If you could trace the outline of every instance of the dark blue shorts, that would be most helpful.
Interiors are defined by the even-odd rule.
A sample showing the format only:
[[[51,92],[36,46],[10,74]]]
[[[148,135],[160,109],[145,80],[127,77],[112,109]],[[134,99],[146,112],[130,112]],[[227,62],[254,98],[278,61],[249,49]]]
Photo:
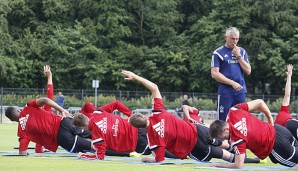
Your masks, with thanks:
[[[218,102],[217,111],[219,115],[219,120],[224,120],[225,122],[229,109],[233,106],[240,103],[244,103],[246,100],[246,94],[244,93],[226,93],[228,94],[224,94],[218,95]]]
[[[203,125],[199,124],[196,125],[197,129],[198,139],[196,144],[195,146],[189,155],[192,159],[200,161],[209,161],[213,158],[217,158],[221,159],[223,156],[223,151],[220,147],[211,145],[208,142],[209,132],[209,128]]]
[[[274,163],[278,163],[282,165],[290,167],[294,167],[298,162],[298,143],[294,137],[292,135],[288,129],[284,127],[277,124],[274,125],[274,126],[276,130],[276,137],[274,146],[272,151],[269,156],[272,162]]]
[[[80,128],[76,127],[73,126],[72,122],[72,118],[63,118],[63,119],[60,124],[57,137],[58,143],[61,147],[70,152],[76,153],[81,152],[93,151],[92,150],[91,140],[88,139],[91,138],[91,133],[88,131],[84,131]]]
[[[285,125],[285,126],[291,133],[298,142],[298,120],[294,119],[291,120],[288,120]]]

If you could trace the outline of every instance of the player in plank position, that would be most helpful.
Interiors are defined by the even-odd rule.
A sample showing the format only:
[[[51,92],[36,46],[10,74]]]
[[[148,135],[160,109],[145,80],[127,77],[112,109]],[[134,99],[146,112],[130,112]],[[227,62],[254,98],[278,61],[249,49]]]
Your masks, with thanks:
[[[5,114],[11,121],[19,122],[18,126],[19,146],[19,154],[24,155],[28,155],[27,151],[30,140],[36,143],[36,147],[35,152],[41,153],[43,152],[42,145],[46,148],[51,151],[56,152],[59,145],[65,149],[70,152],[93,151],[92,145],[91,141],[85,139],[91,137],[91,133],[82,130],[82,129],[73,127],[71,118],[65,117],[69,112],[60,107],[53,101],[51,99],[53,96],[53,91],[52,74],[49,66],[47,64],[44,68],[44,74],[48,77],[47,92],[47,98],[42,98],[30,101],[27,104],[21,112],[17,108],[11,107],[7,107]],[[64,114],[64,118],[53,113],[50,112],[52,107],[58,110]]]
[[[277,115],[274,123],[277,124],[281,125],[285,127],[290,131],[297,141],[298,141],[298,120],[295,119],[291,116],[290,111],[290,106],[291,88],[291,79],[293,67],[290,63],[287,67],[287,73],[286,71],[287,77],[287,79],[285,87],[285,93],[278,115]]]
[[[209,138],[208,134],[209,128],[203,125],[199,124],[193,124],[185,121],[177,117],[166,111],[162,101],[162,97],[159,90],[158,86],[152,82],[133,73],[129,71],[122,71],[122,73],[125,77],[126,80],[135,80],[143,84],[146,88],[150,90],[153,98],[153,112],[152,116],[148,117],[141,114],[134,114],[128,119],[131,125],[137,128],[145,128],[146,130],[149,144],[149,148],[154,152],[154,158],[147,157],[143,157],[142,160],[144,162],[160,162],[164,161],[165,157],[164,151],[167,150],[176,156],[181,159],[185,159],[189,155],[193,159],[201,161],[209,161],[213,158],[217,158],[232,162],[234,161],[234,155],[227,151],[220,148],[220,147],[211,145],[208,143]],[[251,159],[249,160],[258,163],[259,159],[255,160]]]
[[[273,119],[270,110],[263,100],[258,99],[249,102],[235,105],[229,111],[226,121],[218,120],[214,121],[210,126],[210,137],[224,140],[228,140],[235,151],[235,161],[229,164],[223,163],[213,163],[211,166],[229,168],[243,168],[246,149],[250,149],[255,155],[261,159],[265,159],[268,155],[273,163],[278,163],[290,167],[294,167],[298,161],[298,143],[292,135],[289,130],[284,127],[277,124],[273,124]],[[259,110],[265,114],[268,120],[268,123],[262,121],[249,112],[256,109]]]

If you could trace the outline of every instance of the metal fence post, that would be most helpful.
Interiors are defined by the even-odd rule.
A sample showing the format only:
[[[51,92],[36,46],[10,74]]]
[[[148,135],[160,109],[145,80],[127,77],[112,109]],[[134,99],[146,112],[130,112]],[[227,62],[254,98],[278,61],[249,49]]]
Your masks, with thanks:
[[[82,88],[81,93],[81,106],[85,105],[84,104],[84,90]]]
[[[1,111],[0,124],[4,123],[3,122],[2,120],[3,112],[3,87],[1,87],[1,103],[0,101],[1,105]]]
[[[298,119],[298,96],[294,96],[297,97],[295,99],[296,113],[296,119]]]
[[[191,104],[194,108],[194,96],[195,96],[193,91],[192,93],[192,100]]]
[[[43,87],[42,90],[42,97],[45,97],[45,92]]]

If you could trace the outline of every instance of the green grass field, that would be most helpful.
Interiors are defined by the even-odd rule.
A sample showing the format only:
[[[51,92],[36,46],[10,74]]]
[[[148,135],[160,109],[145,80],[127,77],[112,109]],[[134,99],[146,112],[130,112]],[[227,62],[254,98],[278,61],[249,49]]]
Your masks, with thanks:
[[[42,156],[38,157],[34,156],[24,157],[12,157],[4,156],[0,153],[0,170],[3,171],[55,171],[59,170],[70,171],[84,171],[82,170],[91,171],[124,171],[122,170],[131,171],[169,171],[208,170],[212,170],[212,168],[204,169],[198,169],[194,167],[209,167],[211,164],[200,164],[202,163],[194,164],[156,165],[142,164],[128,164],[133,160],[121,160],[103,161],[98,161],[76,160],[76,157],[47,156],[45,157]],[[8,151],[13,151],[17,152],[17,150],[13,149],[14,146],[18,146],[18,139],[16,135],[17,129],[17,124],[0,124],[0,131],[1,135],[0,144],[0,152]],[[270,166],[278,166],[271,163],[269,159],[267,164],[247,164],[244,166],[253,166],[257,167]],[[140,162],[139,158],[132,161],[135,162]],[[35,146],[32,142],[29,146]],[[29,152],[34,152],[33,150],[29,150]],[[186,160],[192,161],[190,158]],[[216,161],[221,161],[219,160],[213,160]],[[248,154],[251,156],[253,154]],[[298,170],[296,165],[296,170]]]

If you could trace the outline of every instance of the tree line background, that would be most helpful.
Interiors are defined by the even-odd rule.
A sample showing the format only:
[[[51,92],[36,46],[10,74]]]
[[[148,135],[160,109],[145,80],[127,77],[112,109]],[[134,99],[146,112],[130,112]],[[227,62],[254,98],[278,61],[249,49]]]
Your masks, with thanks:
[[[162,91],[217,93],[217,82],[211,78],[210,69],[212,52],[218,47],[224,44],[224,34],[227,27],[234,26],[240,30],[240,39],[238,45],[246,49],[252,68],[252,74],[246,78],[249,94],[258,93],[254,88],[259,88],[259,92],[264,93],[266,83],[270,86],[272,94],[283,94],[285,79],[286,64],[290,63],[294,64],[294,69],[292,83],[295,88],[298,84],[297,78],[298,50],[298,17],[297,13],[298,0],[248,0],[242,1],[232,0],[71,0],[0,0],[0,86],[16,88],[40,88],[45,86],[46,79],[42,76],[42,66],[46,64],[51,66],[55,88],[64,89],[91,89],[92,80],[100,80],[100,88],[110,90],[145,90],[140,84],[125,81],[120,73],[122,69],[132,71],[157,83]]]

